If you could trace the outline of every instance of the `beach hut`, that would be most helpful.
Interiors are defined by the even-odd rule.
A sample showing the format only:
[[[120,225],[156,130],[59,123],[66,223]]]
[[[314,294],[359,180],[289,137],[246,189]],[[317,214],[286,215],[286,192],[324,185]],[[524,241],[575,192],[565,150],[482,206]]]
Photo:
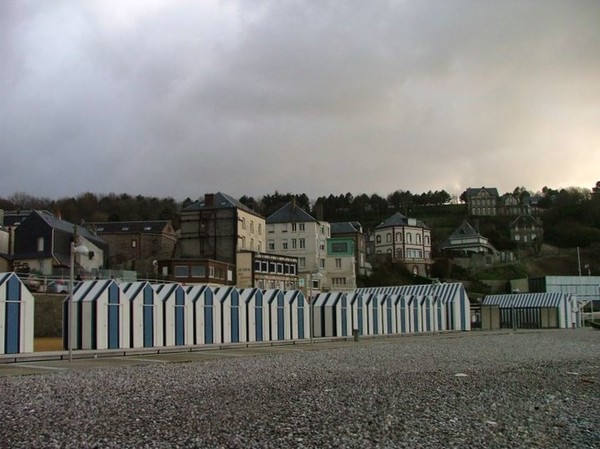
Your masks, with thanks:
[[[439,319],[440,312],[438,309],[438,329],[457,330],[465,331],[470,330],[470,303],[463,284],[459,283],[443,283],[441,284],[413,285],[370,288],[361,288],[356,291],[360,293],[392,294],[418,296],[422,301],[424,296],[431,296],[439,298],[442,302],[442,306],[437,307],[446,314]],[[411,302],[412,306],[411,313],[412,317],[411,332],[423,332],[426,326],[423,326],[422,317],[422,311],[419,306]]]
[[[152,286],[162,307],[162,342],[158,342],[158,346],[180,346],[193,344],[193,334],[191,324],[193,321],[193,314],[191,308],[188,304],[186,292],[181,284],[177,283],[169,283],[165,284],[157,284]]]
[[[329,337],[346,336],[351,335],[351,325],[352,319],[351,310],[348,306],[348,302],[346,294],[341,292],[330,292],[317,295],[315,305],[317,311],[315,314],[315,335],[322,337]]]
[[[83,281],[77,284],[73,293],[73,321],[71,322],[73,343],[72,348],[77,349],[118,349],[130,347],[130,322],[129,318],[130,312],[128,301],[116,280],[110,280],[101,280]],[[69,346],[68,328],[69,318],[69,296],[63,302],[64,311],[63,342],[66,350]]]
[[[290,333],[289,320],[289,316],[290,306],[285,300],[284,292],[281,290],[276,289],[272,290],[267,290],[264,292],[264,296],[268,309],[270,336],[270,341],[291,339]]]
[[[396,313],[395,315],[396,319],[396,329],[397,333],[404,334],[412,332],[411,310],[409,305],[411,297],[410,295],[398,294],[389,294],[392,299]]]
[[[186,291],[189,303],[193,308],[193,344],[215,344],[222,343],[221,322],[221,309],[220,304],[215,299],[215,292],[211,287],[204,285],[196,285],[188,287]]]
[[[245,340],[246,336],[246,318],[245,307],[241,307],[239,291],[234,287],[222,287],[215,289],[215,302],[219,305],[221,314],[221,333],[222,343],[237,343]]]
[[[264,341],[265,337],[265,323],[263,305],[263,294],[261,290],[257,288],[248,288],[239,291],[241,307],[244,309],[245,323],[245,333],[244,340],[249,342]]]
[[[378,297],[380,314],[381,330],[381,334],[393,334],[397,333],[397,328],[396,311],[394,305],[394,297],[390,294],[379,294]]]
[[[129,302],[129,321],[130,333],[129,344],[131,348],[153,347],[157,345],[157,342],[162,341],[162,309],[161,305],[158,301],[154,290],[148,282],[142,281],[137,282],[125,282],[120,284],[123,293]]]
[[[381,327],[380,323],[378,293],[369,293],[364,296],[365,302],[364,301],[365,310],[367,318],[367,335],[379,335]]]
[[[327,332],[326,327],[325,316],[325,304],[328,297],[330,293],[319,293],[313,297],[311,306],[312,308],[312,317],[313,321],[312,326],[313,337],[317,338],[325,336]]]
[[[34,297],[15,273],[10,272],[8,273],[0,273],[0,354],[12,354],[33,352],[34,330]]]
[[[576,297],[569,293],[560,293],[532,293],[497,295],[488,295],[484,297],[482,305],[487,307],[494,306],[499,307],[500,317],[500,328],[573,328],[579,326],[579,308]]]
[[[352,330],[358,331],[358,335],[365,335],[367,330],[367,315],[365,311],[364,303],[363,294],[355,291],[347,294],[347,299],[349,308],[351,312],[351,324]]]
[[[292,290],[284,292],[285,301],[289,304],[290,312],[290,339],[302,339],[309,338],[310,332],[310,312],[309,305],[303,293],[299,290]]]

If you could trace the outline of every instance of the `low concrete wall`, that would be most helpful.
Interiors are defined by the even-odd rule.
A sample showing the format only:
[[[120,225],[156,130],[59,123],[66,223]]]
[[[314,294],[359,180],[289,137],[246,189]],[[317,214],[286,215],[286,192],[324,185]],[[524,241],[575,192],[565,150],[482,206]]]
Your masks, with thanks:
[[[34,337],[62,337],[62,304],[66,296],[62,294],[34,294]]]

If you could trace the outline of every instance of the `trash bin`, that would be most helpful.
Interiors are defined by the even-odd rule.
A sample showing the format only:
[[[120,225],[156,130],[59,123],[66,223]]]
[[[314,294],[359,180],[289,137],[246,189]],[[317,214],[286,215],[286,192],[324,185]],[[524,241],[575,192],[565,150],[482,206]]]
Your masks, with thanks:
[[[353,329],[352,332],[353,337],[355,342],[359,341],[359,330],[357,329]]]

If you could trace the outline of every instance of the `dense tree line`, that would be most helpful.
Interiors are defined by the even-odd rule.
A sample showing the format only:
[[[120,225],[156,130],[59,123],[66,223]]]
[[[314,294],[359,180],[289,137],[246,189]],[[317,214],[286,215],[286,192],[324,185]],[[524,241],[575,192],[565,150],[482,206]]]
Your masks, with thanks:
[[[395,212],[420,219],[426,209],[443,215],[446,206],[453,199],[445,190],[418,194],[413,194],[409,191],[398,190],[385,196],[363,193],[356,196],[350,193],[317,197],[313,204],[305,193],[297,194],[276,192],[259,197],[241,196],[240,201],[266,218],[292,199],[297,205],[319,219],[331,222],[342,221],[359,221],[366,230],[372,228]],[[189,198],[180,203],[172,198],[145,197],[141,195],[133,196],[125,193],[101,195],[87,192],[74,197],[63,198],[56,200],[37,197],[24,193],[16,193],[6,198],[0,198],[0,208],[5,210],[46,209],[68,221],[78,223],[82,221],[121,221],[170,219],[178,227],[180,210],[195,201]],[[545,241],[561,247],[587,246],[600,241],[600,193],[592,194],[592,190],[580,188],[554,189],[545,186],[541,192],[533,193],[522,187],[516,187],[511,193],[524,202],[537,196],[537,207],[541,209],[541,217],[544,223]]]

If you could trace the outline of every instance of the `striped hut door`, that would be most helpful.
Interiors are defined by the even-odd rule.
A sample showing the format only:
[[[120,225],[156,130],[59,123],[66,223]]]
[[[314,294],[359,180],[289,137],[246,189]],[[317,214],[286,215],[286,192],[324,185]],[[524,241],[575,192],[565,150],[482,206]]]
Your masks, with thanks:
[[[255,337],[256,341],[264,341],[263,316],[263,296],[261,292],[257,290],[255,300],[255,307],[254,311],[255,315]]]
[[[112,282],[108,289],[108,349],[115,349],[119,348],[120,337],[120,333],[119,292],[118,286]]]
[[[185,293],[181,287],[177,287],[175,294],[175,345],[179,346],[185,344]]]
[[[142,320],[143,332],[143,347],[150,347],[154,346],[154,293],[152,288],[150,285],[146,285],[143,291],[143,306],[142,304],[143,312]]]
[[[231,342],[235,343],[240,341],[240,337],[239,308],[239,295],[237,291],[233,290],[231,293],[231,305],[230,309],[231,327]]]
[[[213,310],[213,292],[208,288],[205,292],[204,313],[204,341],[206,344],[210,344],[214,343],[214,333]]]
[[[16,275],[14,275],[9,277],[6,283],[5,327],[5,344],[4,353],[9,354],[19,353],[20,351],[21,296],[21,283]]]
[[[277,298],[277,330],[278,340],[285,340],[285,325],[284,302],[284,298],[282,293],[278,293]]]
[[[303,339],[305,338],[304,333],[304,298],[299,293],[296,298],[297,302],[298,320],[298,337],[299,339]]]

